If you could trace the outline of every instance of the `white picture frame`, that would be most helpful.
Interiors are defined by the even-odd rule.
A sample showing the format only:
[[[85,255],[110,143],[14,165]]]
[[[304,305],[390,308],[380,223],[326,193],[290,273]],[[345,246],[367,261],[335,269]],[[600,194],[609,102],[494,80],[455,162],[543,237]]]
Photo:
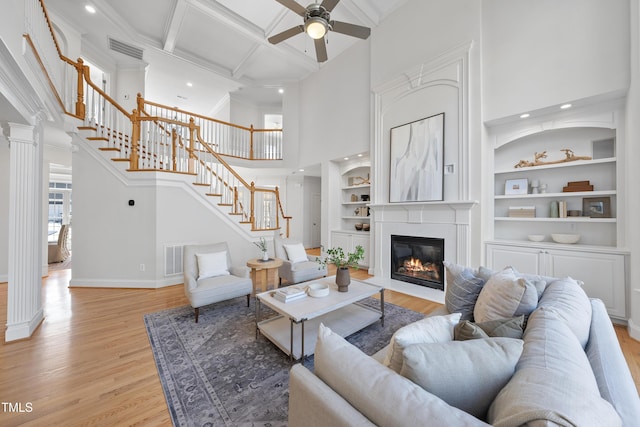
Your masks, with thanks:
[[[519,195],[528,194],[528,178],[523,178],[521,179],[516,179],[506,180],[505,185],[505,195]]]

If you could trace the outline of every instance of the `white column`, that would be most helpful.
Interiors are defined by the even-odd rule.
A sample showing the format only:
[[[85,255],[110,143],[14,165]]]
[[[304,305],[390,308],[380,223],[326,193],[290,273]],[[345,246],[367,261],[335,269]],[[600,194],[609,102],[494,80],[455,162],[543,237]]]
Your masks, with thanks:
[[[9,242],[7,324],[4,338],[7,342],[30,337],[33,332],[43,319],[43,311],[41,293],[42,286],[41,271],[42,253],[41,248],[42,240],[41,229],[42,207],[42,131],[40,127],[13,123],[9,123],[7,138],[10,144]]]

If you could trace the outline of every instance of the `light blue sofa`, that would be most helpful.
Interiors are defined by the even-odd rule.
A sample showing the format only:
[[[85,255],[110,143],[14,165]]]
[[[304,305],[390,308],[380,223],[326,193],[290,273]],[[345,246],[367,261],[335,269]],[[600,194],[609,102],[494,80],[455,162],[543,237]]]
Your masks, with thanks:
[[[292,366],[290,373],[289,426],[331,426],[414,425],[437,426],[603,426],[640,426],[640,399],[604,304],[599,299],[589,299],[579,286],[572,285],[570,281],[545,278],[545,283],[536,309],[530,313],[523,337],[523,349],[511,377],[495,397],[491,396],[486,419],[479,419],[449,404],[381,363],[387,350],[383,350],[370,357],[344,341],[330,335],[320,336],[316,349],[314,373],[300,364]],[[445,307],[436,315],[448,315]],[[464,384],[459,387],[461,394],[465,392]]]

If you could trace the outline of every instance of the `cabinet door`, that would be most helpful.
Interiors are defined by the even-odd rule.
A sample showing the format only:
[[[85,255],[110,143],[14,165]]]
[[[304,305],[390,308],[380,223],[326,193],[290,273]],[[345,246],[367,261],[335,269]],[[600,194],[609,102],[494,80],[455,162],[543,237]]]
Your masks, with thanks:
[[[364,248],[364,259],[358,264],[364,266],[369,266],[369,262],[370,256],[369,254],[370,250],[370,235],[353,235],[352,240],[353,248],[350,250],[355,250],[355,247],[359,245]]]
[[[495,245],[489,244],[487,247],[487,267],[496,270],[501,270],[508,266],[513,266],[519,273],[538,274],[542,274],[544,267],[544,255],[543,251],[539,249],[510,246]]]
[[[584,282],[583,288],[589,297],[602,299],[609,314],[615,317],[626,318],[625,299],[625,266],[624,255],[595,253],[575,251],[566,251],[548,250],[548,275],[555,277],[565,277],[569,276]]]
[[[351,238],[350,234],[346,233],[342,233],[334,232],[332,236],[331,248],[341,247],[345,251],[351,251]]]

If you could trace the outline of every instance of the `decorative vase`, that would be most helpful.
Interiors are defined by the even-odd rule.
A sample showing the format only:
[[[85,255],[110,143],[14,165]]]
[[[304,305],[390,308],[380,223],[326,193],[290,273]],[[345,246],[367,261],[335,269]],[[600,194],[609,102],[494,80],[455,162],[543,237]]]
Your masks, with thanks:
[[[348,287],[350,283],[350,273],[348,267],[341,267],[337,269],[336,276],[336,283],[338,286],[338,292],[348,292]]]
[[[264,251],[262,256],[262,260],[264,261],[268,261],[269,259],[268,252],[266,251]]]

